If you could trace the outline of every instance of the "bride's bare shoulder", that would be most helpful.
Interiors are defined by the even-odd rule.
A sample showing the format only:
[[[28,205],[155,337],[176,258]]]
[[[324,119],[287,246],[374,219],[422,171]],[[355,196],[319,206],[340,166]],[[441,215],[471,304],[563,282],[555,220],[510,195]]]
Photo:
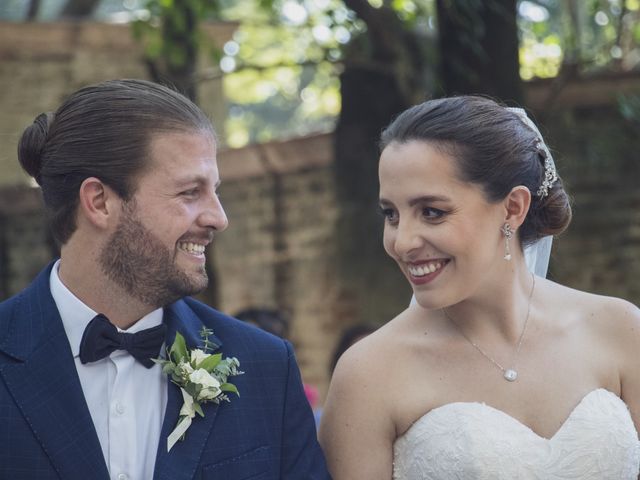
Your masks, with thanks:
[[[550,304],[557,306],[557,311],[564,312],[566,318],[570,318],[588,328],[593,329],[600,335],[610,336],[617,340],[630,335],[640,337],[640,309],[629,301],[615,297],[595,294],[575,289],[546,280],[545,285]]]
[[[426,329],[433,330],[432,322],[430,318],[431,312],[422,309],[418,306],[414,305],[408,308],[370,334],[353,345],[342,355],[337,364],[335,373],[338,377],[346,376],[353,381],[357,376],[364,380],[368,379],[373,371],[379,376],[387,368],[395,368],[404,356],[411,354],[413,341]]]

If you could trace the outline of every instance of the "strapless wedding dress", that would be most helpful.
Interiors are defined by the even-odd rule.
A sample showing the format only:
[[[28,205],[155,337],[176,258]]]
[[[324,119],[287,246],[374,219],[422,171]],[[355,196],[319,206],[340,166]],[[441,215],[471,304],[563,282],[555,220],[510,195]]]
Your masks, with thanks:
[[[559,430],[549,439],[540,436],[508,414],[481,403],[451,403],[432,410],[416,421],[394,444],[394,480],[561,480],[637,480],[640,466],[640,441],[627,407],[618,396],[604,389],[597,389],[586,395],[574,409]]]

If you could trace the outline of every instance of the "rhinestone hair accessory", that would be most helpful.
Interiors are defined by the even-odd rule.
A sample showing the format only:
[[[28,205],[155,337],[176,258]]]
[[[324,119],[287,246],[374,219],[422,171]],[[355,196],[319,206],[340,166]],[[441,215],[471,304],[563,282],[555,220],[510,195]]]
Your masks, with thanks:
[[[538,197],[545,198],[548,194],[553,185],[558,179],[558,177],[553,158],[539,130],[533,122],[522,108],[517,108],[507,107],[508,110],[516,114],[526,126],[530,128],[537,136],[537,146],[545,153],[544,168],[544,179],[536,193]]]

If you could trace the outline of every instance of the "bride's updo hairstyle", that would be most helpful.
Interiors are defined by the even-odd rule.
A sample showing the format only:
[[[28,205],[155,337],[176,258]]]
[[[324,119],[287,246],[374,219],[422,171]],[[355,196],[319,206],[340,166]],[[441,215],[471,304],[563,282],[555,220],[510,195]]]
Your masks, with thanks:
[[[512,111],[487,98],[475,96],[460,96],[427,101],[411,108],[400,114],[382,133],[380,145],[382,150],[392,143],[404,143],[412,141],[421,141],[429,143],[454,158],[461,179],[481,186],[489,202],[502,201],[514,187],[522,185],[527,187],[532,195],[532,202],[524,223],[518,230],[521,245],[526,246],[545,236],[561,234],[571,221],[570,201],[559,177],[543,196],[537,192],[545,179],[545,150],[541,144],[543,140]]]
[[[144,80],[113,80],[83,88],[73,94],[53,113],[41,113],[24,131],[18,144],[18,156],[21,166],[41,187],[54,238],[61,245],[66,243],[76,228],[75,216],[79,198],[79,188],[87,177],[97,177],[126,201],[131,199],[136,190],[137,178],[148,164],[148,149],[152,134],[167,132],[203,132],[216,138],[211,122],[199,108],[185,97],[166,87]]]

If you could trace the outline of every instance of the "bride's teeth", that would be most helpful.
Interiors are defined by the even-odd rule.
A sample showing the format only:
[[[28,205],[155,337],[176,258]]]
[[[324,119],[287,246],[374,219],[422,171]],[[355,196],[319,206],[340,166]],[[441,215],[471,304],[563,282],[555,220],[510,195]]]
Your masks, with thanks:
[[[428,274],[433,273],[441,268],[443,264],[441,263],[432,263],[418,266],[412,266],[408,268],[411,275],[418,277],[420,277]]]

